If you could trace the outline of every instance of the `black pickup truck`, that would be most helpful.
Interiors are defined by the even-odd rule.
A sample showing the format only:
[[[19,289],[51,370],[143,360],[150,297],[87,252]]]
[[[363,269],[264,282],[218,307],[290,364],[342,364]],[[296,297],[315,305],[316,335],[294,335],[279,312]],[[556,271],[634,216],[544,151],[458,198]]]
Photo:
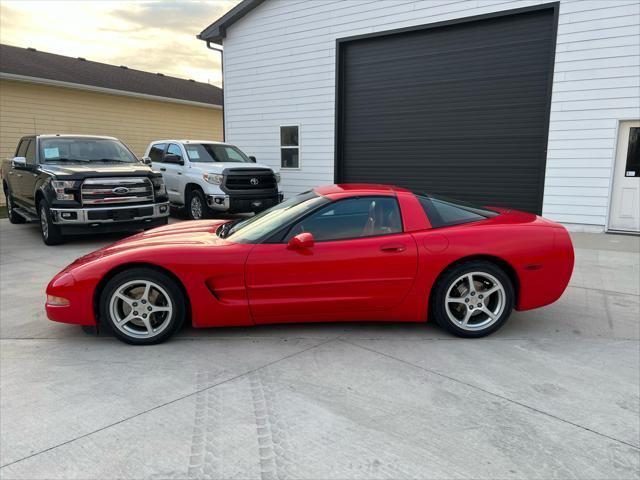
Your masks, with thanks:
[[[169,208],[167,193],[161,173],[152,172],[151,167],[139,161],[123,143],[113,137],[70,135],[37,135],[23,137],[18,144],[14,159],[3,161],[1,169],[3,188],[6,199],[8,216],[11,223],[23,223],[27,221],[39,221],[44,243],[50,245],[61,243],[67,234],[139,230],[166,224],[168,220]]]

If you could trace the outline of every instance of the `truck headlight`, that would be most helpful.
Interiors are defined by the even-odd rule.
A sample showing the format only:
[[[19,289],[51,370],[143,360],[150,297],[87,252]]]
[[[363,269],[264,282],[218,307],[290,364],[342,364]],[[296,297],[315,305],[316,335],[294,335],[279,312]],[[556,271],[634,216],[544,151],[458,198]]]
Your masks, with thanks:
[[[164,181],[162,177],[154,177],[153,179],[152,177],[152,182],[156,196],[162,196],[166,195],[166,187]]]
[[[274,173],[275,178],[277,183],[280,183],[281,179],[281,174],[279,173]]]
[[[75,183],[74,181],[70,181],[52,180],[51,183],[52,187],[55,191],[57,200],[67,200],[74,201],[74,194],[65,192],[68,189],[73,189]]]
[[[216,185],[221,185],[223,181],[224,177],[224,175],[220,174],[207,173],[203,173],[203,179],[207,182]]]

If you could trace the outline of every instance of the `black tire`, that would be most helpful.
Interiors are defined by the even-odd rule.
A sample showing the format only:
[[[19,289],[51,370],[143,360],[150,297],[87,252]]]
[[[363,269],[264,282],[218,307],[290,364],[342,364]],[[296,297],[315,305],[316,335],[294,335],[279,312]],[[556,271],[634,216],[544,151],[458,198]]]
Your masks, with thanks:
[[[51,212],[48,202],[43,198],[38,204],[38,212],[40,220],[40,227],[42,238],[44,243],[51,246],[63,243],[64,239],[59,226],[53,223]]]
[[[189,220],[199,220],[208,218],[209,212],[203,192],[199,188],[194,188],[187,191],[185,198],[185,212]],[[196,205],[199,205],[199,211]]]
[[[19,214],[14,210],[15,206],[11,193],[7,190],[5,190],[5,196],[6,202],[7,214],[9,221],[13,224],[22,224],[26,222],[26,219]]]
[[[167,274],[154,269],[141,267],[129,269],[119,273],[109,280],[101,292],[99,300],[99,310],[100,328],[111,331],[119,340],[132,345],[149,345],[158,344],[165,341],[181,328],[186,316],[185,299],[181,289],[174,279]],[[142,284],[148,281],[156,285],[151,288],[151,294],[156,293],[155,299],[143,305],[143,297],[131,304],[114,297],[115,293],[131,283],[134,289],[132,295],[137,294],[142,287],[134,287],[138,283]],[[146,314],[140,313],[130,321],[122,321],[118,327],[116,315],[127,317],[134,312],[134,308],[140,309],[141,313],[145,308],[157,307],[163,305],[155,305],[166,293],[168,300],[165,305],[171,308],[170,312],[151,313],[146,319],[151,323],[151,330],[159,329],[159,333],[154,333],[150,336],[145,336],[143,331],[150,332],[146,327],[146,323],[141,317]],[[130,310],[118,311],[125,303]]]
[[[496,331],[504,325],[510,316],[515,304],[515,291],[512,282],[507,274],[497,265],[488,261],[476,260],[459,264],[445,271],[437,281],[434,287],[430,311],[433,318],[439,326],[457,336],[465,338],[476,338],[488,335]],[[474,289],[469,289],[469,274],[473,274]],[[495,287],[500,287],[493,293],[485,294]],[[451,300],[447,301],[447,295],[451,289]],[[464,319],[468,319],[466,325]]]

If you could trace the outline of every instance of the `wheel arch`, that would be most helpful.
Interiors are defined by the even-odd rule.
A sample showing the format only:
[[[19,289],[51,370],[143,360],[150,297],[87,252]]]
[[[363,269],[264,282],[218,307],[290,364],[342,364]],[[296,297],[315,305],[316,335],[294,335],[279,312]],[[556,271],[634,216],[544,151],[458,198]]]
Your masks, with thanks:
[[[183,283],[176,274],[165,268],[155,264],[144,262],[133,262],[119,265],[114,267],[106,273],[105,273],[96,286],[93,295],[92,306],[96,321],[96,325],[100,325],[100,297],[107,283],[116,275],[130,268],[146,268],[160,272],[170,277],[176,284],[182,293],[184,298],[186,309],[186,322],[191,322],[191,302],[187,291]]]
[[[189,181],[185,186],[185,204],[186,202],[186,197],[187,193],[197,189],[198,190],[202,191],[204,194],[204,188],[203,190],[202,186],[195,182],[191,181]]]
[[[46,196],[42,189],[37,189],[35,195],[35,204],[34,204],[36,211],[39,215],[39,204],[41,200],[46,199]]]
[[[510,263],[502,258],[496,256],[480,254],[481,255],[471,255],[460,258],[452,262],[442,269],[436,278],[429,294],[428,311],[431,312],[437,285],[445,274],[451,269],[461,264],[473,261],[486,261],[492,263],[504,271],[511,281],[514,288],[515,295],[514,304],[518,305],[520,290],[520,281],[515,269]]]

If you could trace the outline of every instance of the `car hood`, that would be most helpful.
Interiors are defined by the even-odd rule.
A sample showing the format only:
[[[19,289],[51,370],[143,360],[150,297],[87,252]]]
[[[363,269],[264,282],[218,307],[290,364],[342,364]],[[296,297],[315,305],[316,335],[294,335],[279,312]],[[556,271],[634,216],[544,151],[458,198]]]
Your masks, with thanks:
[[[215,246],[220,247],[234,244],[217,236],[215,232],[219,226],[230,220],[203,220],[201,221],[186,221],[149,230],[129,237],[102,248],[77,259],[64,270],[75,268],[98,259],[133,250],[149,250],[155,247],[165,248],[178,247]]]
[[[78,163],[59,164],[50,163],[41,165],[42,170],[58,176],[65,176],[83,178],[88,176],[101,177],[126,176],[148,176],[152,171],[149,166],[137,163],[125,164],[121,164],[113,162],[92,162],[84,164]]]

